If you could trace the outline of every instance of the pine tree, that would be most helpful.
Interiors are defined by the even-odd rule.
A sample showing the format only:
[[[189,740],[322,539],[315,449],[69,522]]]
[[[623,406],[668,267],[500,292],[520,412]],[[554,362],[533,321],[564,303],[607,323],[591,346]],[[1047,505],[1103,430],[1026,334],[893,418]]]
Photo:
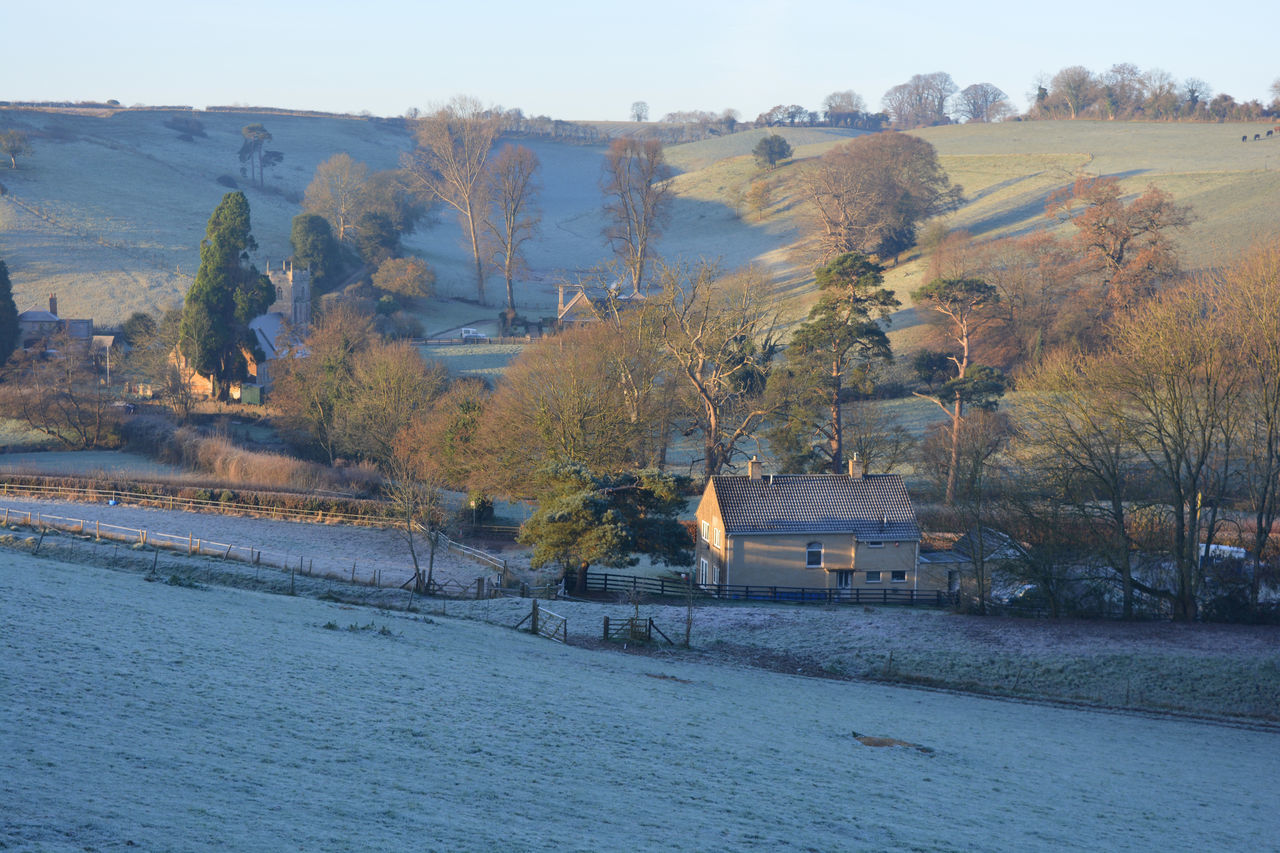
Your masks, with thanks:
[[[13,298],[11,284],[7,267],[4,261],[0,258],[0,364],[5,363],[18,346],[19,338],[18,312]]]

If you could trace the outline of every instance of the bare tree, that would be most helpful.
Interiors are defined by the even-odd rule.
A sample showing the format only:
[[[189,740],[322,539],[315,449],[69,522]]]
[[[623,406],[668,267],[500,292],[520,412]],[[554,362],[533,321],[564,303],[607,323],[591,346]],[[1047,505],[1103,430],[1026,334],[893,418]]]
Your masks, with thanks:
[[[304,194],[303,211],[323,216],[331,225],[339,242],[345,242],[349,236],[348,232],[368,209],[367,194],[369,171],[366,165],[355,160],[344,152],[335,155],[319,165]]]
[[[478,300],[484,305],[486,300],[481,241],[482,224],[487,206],[487,185],[485,178],[489,154],[500,131],[500,117],[491,110],[485,110],[477,99],[458,95],[444,107],[415,121],[416,149],[405,157],[405,167],[419,187],[455,210],[473,256]]]
[[[522,146],[505,145],[492,163],[488,177],[488,193],[492,206],[485,219],[485,225],[493,240],[492,262],[500,269],[506,284],[507,308],[509,314],[514,315],[515,305],[513,282],[515,276],[523,266],[522,244],[534,235],[540,219],[533,206],[540,187],[536,176],[540,166],[537,156],[529,149]]]
[[[925,140],[906,134],[869,134],[829,150],[801,173],[801,190],[813,207],[813,231],[822,263],[849,252],[873,253],[883,261],[897,258],[898,254],[915,243],[916,229],[921,221],[954,208],[961,197],[961,188],[952,186],[937,159],[936,150]]]
[[[724,278],[715,267],[704,263],[693,268],[663,267],[659,272],[663,290],[654,299],[663,344],[675,364],[676,377],[687,393],[684,410],[689,422],[688,432],[700,434],[703,446],[703,467],[706,478],[718,474],[741,453],[740,445],[751,438],[766,418],[779,409],[764,393],[778,346],[778,311],[766,284],[751,270]]]
[[[845,90],[830,93],[823,101],[823,111],[828,122],[834,125],[848,124],[856,115],[866,111],[866,105],[864,99],[856,92],[852,90]]]
[[[1093,74],[1087,68],[1078,65],[1061,69],[1050,81],[1048,93],[1049,101],[1055,106],[1060,104],[1067,112],[1070,118],[1075,119],[1095,102],[1097,94],[1097,85]]]
[[[648,121],[649,115],[649,107],[646,101],[640,100],[632,103],[630,109],[630,117],[633,122],[644,122]]]
[[[666,162],[661,141],[627,138],[615,140],[606,152],[601,183],[605,198],[604,212],[608,223],[605,234],[630,277],[633,293],[640,291],[648,261],[653,253],[653,242],[659,236],[668,217],[672,199],[670,180],[674,172]]]
[[[990,122],[999,120],[1009,113],[1010,109],[1007,96],[1002,90],[990,83],[975,83],[960,91],[956,98],[956,113],[968,122]]]

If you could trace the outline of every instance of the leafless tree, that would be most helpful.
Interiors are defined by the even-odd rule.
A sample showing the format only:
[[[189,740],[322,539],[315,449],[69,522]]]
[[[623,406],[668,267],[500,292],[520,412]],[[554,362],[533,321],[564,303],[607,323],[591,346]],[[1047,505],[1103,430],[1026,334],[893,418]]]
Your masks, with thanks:
[[[632,103],[630,109],[630,116],[632,121],[638,123],[648,121],[649,115],[649,107],[646,101],[640,100]]]
[[[405,157],[405,167],[422,190],[455,210],[473,256],[478,300],[483,304],[486,300],[481,241],[482,225],[487,205],[487,185],[485,178],[489,154],[501,127],[501,117],[492,110],[485,110],[477,99],[458,95],[444,107],[415,121],[416,149]]]
[[[667,220],[672,199],[670,183],[673,171],[666,162],[661,142],[651,139],[644,140],[627,138],[614,141],[606,152],[601,183],[605,198],[604,212],[607,222],[605,234],[630,277],[633,293],[640,291],[648,261],[653,253],[653,242],[660,234]]]
[[[823,111],[828,122],[834,125],[846,124],[855,115],[866,111],[866,105],[864,99],[856,92],[852,90],[845,90],[830,93],[823,101]]]
[[[366,165],[355,160],[344,152],[335,155],[317,167],[315,174],[304,195],[303,211],[323,216],[330,224],[338,241],[343,242],[350,236],[348,232],[367,209],[366,191],[370,173]]]
[[[1061,69],[1050,81],[1048,93],[1050,102],[1055,106],[1061,105],[1071,119],[1079,117],[1087,108],[1093,104],[1097,96],[1097,84],[1093,73],[1083,66],[1076,65]]]
[[[767,285],[751,270],[723,278],[713,265],[700,264],[695,267],[663,267],[658,274],[663,286],[660,294],[652,298],[664,345],[675,366],[676,380],[685,390],[684,414],[689,423],[688,433],[698,433],[702,438],[704,475],[708,478],[719,473],[741,453],[740,445],[751,438],[764,420],[780,408],[764,394],[778,342],[778,312]]]
[[[956,113],[968,122],[990,122],[999,120],[1009,113],[1010,109],[1007,96],[1002,90],[990,83],[975,83],[960,91],[956,98]]]
[[[529,149],[522,146],[505,145],[494,160],[488,173],[488,194],[492,205],[485,219],[485,226],[492,238],[493,249],[490,259],[501,272],[505,281],[508,313],[514,313],[515,305],[513,281],[523,262],[521,247],[537,230],[539,217],[534,208],[535,199],[540,187],[536,176],[540,166],[537,156]]]

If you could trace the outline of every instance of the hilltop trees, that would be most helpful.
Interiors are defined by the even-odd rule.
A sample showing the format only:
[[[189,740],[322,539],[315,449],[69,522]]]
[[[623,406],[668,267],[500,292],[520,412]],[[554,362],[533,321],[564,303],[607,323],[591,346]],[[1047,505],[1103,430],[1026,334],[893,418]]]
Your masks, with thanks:
[[[919,222],[953,208],[961,199],[961,188],[953,186],[939,164],[934,147],[922,138],[904,134],[875,134],[856,138],[827,152],[802,174],[801,187],[814,212],[812,232],[820,256],[824,261],[851,252],[873,255],[884,261],[914,245]]]
[[[11,130],[0,133],[0,151],[11,160],[11,169],[17,169],[17,157],[22,156],[27,156],[31,154],[32,150],[27,136],[23,131]]]
[[[969,122],[988,122],[997,121],[1012,112],[1007,95],[997,87],[989,83],[976,83],[966,87],[955,96],[955,113]]]
[[[441,201],[456,212],[473,257],[478,301],[484,305],[486,299],[481,238],[487,202],[486,166],[492,146],[500,130],[500,118],[482,107],[478,100],[459,95],[442,108],[414,121],[416,148],[406,157],[405,168],[419,187],[431,197]]]
[[[259,273],[249,260],[249,252],[258,247],[251,233],[249,204],[243,193],[238,191],[226,194],[210,218],[200,249],[201,263],[184,303],[180,332],[180,351],[193,370],[210,378],[214,398],[228,400],[230,383],[245,377],[246,362],[242,352],[255,346],[248,329],[249,320],[264,312],[274,299],[274,291],[267,277]]]
[[[661,141],[652,139],[623,138],[614,141],[606,152],[601,183],[605,198],[604,210],[606,221],[605,235],[627,272],[634,293],[640,291],[648,262],[653,253],[653,244],[665,224],[672,201],[670,182],[673,172],[666,162]]]

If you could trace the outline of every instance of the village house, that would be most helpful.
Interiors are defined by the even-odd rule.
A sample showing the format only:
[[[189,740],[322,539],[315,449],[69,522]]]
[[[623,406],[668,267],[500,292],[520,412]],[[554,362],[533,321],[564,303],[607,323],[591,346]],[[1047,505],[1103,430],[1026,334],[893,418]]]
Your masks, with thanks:
[[[697,510],[696,582],[705,587],[756,585],[835,590],[838,595],[884,589],[921,592],[946,591],[946,578],[917,572],[917,560],[921,535],[916,516],[901,477],[895,474],[866,474],[857,458],[850,460],[848,474],[766,475],[753,458],[745,476],[716,475],[709,480]]]
[[[580,284],[562,284],[558,284],[558,302],[556,327],[560,329],[572,328],[596,322],[602,319],[601,312],[614,310],[624,311],[643,303],[644,295],[639,293],[625,293],[617,283],[608,288],[597,286],[590,287]]]
[[[51,339],[64,334],[71,343],[88,348],[93,336],[93,319],[77,319],[61,318],[58,314],[57,294],[50,294],[47,309],[35,308],[24,311],[18,315],[19,337],[19,348],[30,349],[38,346],[47,347]]]

